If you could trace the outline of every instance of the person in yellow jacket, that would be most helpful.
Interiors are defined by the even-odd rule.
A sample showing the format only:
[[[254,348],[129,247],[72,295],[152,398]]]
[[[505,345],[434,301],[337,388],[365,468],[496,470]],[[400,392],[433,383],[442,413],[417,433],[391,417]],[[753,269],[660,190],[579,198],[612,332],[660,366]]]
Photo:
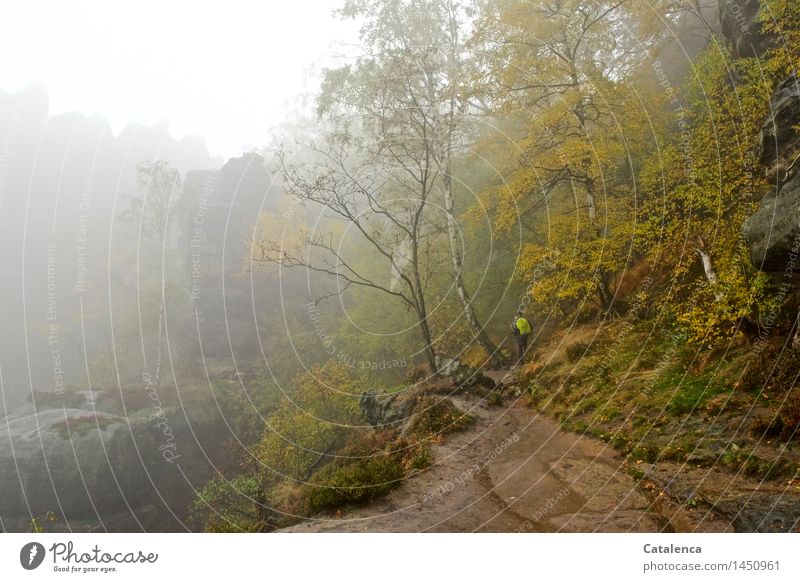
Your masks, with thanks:
[[[530,323],[524,316],[523,311],[517,311],[517,312],[512,323],[512,332],[514,335],[516,341],[517,363],[522,362],[528,347],[528,340],[532,330]]]

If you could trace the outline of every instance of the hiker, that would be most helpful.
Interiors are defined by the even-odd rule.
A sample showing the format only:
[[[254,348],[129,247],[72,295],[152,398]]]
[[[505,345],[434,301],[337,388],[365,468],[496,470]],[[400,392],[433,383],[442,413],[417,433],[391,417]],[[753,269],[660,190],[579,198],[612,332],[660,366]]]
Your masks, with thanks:
[[[529,322],[524,316],[522,311],[517,311],[512,323],[512,332],[514,335],[516,341],[517,359],[517,363],[521,363],[525,355],[527,349],[528,339],[532,330]]]

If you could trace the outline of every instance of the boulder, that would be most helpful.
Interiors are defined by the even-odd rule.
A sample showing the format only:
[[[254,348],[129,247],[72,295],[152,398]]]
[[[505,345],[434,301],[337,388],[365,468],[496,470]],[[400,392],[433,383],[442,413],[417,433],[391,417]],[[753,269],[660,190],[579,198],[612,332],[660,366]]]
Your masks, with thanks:
[[[216,408],[204,401],[184,408],[170,407],[142,411],[126,416],[79,408],[50,408],[27,414],[12,414],[0,422],[0,519],[8,531],[26,531],[31,518],[52,511],[58,517],[51,529],[71,531],[176,531],[185,529],[186,510],[193,497],[193,487],[203,486],[222,457],[223,423]]]
[[[480,372],[479,370],[462,363],[457,359],[453,359],[437,356],[436,361],[438,371],[440,376],[451,379],[456,387],[463,389],[483,388],[489,390],[493,389],[496,385],[494,381]]]
[[[363,394],[360,401],[360,407],[369,424],[376,428],[398,428],[410,418],[417,400],[419,390],[413,388],[407,391],[391,394],[384,394],[371,390]]]
[[[761,201],[757,211],[747,219],[743,227],[743,234],[748,244],[752,261],[755,266],[765,272],[786,275],[793,279],[800,269],[797,253],[800,248],[800,176],[796,176],[793,180],[784,185],[776,195],[765,196]]]
[[[761,0],[719,0],[719,20],[722,34],[732,43],[736,57],[759,57],[769,46],[769,36],[765,34],[757,18],[761,4]]]
[[[771,97],[771,115],[765,123],[761,133],[759,160],[778,187],[770,191],[760,202],[757,211],[743,224],[743,235],[748,244],[753,264],[763,271],[779,275],[783,282],[794,281],[795,275],[800,269],[797,253],[800,245],[800,176],[794,163],[800,150],[800,134],[794,129],[800,122],[800,87],[797,77],[793,75],[780,84]]]
[[[759,153],[759,163],[766,168],[769,175],[779,181],[787,179],[787,170],[794,160],[800,145],[800,135],[795,128],[800,122],[800,84],[796,75],[792,75],[779,84],[773,93],[770,100],[770,114],[763,126],[760,134]]]

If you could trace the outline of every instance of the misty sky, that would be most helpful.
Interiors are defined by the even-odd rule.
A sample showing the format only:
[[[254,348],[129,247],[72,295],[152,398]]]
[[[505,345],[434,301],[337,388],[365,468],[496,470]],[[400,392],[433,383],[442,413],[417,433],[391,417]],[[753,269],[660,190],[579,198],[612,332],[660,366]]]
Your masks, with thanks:
[[[296,96],[312,87],[305,80],[311,66],[317,67],[332,55],[348,52],[342,41],[353,41],[356,26],[333,19],[331,12],[343,0],[221,0],[217,1],[99,0],[29,0],[3,3],[0,13],[0,54],[4,55],[0,78],[0,89],[13,93],[36,80],[48,89],[51,115],[73,110],[104,115],[117,133],[129,122],[153,123],[166,118],[173,138],[192,133],[204,137],[212,154],[230,157],[250,146],[264,145],[268,128],[283,121],[298,106]]]

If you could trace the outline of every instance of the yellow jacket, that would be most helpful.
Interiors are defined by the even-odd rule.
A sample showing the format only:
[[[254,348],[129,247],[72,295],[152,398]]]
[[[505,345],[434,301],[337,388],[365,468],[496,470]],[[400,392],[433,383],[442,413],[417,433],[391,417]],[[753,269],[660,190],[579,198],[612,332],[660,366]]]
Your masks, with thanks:
[[[523,317],[518,317],[515,324],[519,331],[520,335],[529,335],[532,331],[530,324],[527,319]]]

